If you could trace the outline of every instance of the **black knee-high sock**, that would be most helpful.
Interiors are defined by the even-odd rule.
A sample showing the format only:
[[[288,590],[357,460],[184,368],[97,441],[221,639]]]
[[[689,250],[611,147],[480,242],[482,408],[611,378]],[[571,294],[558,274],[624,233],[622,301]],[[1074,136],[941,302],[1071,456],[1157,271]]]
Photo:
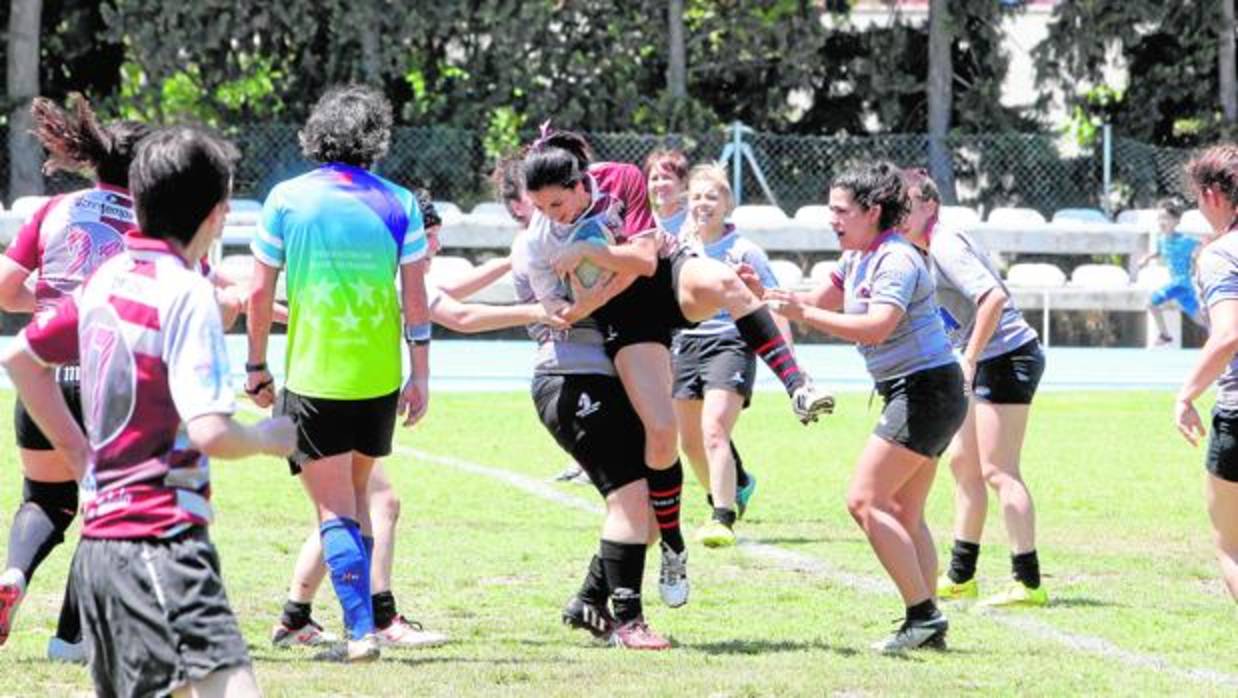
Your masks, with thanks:
[[[374,616],[375,628],[380,629],[387,628],[395,620],[398,615],[397,605],[392,592],[388,591],[379,592],[371,595],[371,601],[374,612]]]
[[[604,607],[609,596],[607,582],[603,562],[601,556],[603,552],[599,549],[599,553],[593,556],[590,562],[587,573],[578,594],[581,600],[595,606]],[[606,546],[607,542],[602,540],[601,546]]]
[[[641,590],[647,545],[639,543],[618,543],[602,539],[599,554],[604,572],[606,585],[610,590],[614,616],[621,624],[638,617],[642,614]]]
[[[311,620],[311,612],[312,608],[311,603],[305,603],[287,600],[284,605],[281,617],[281,623],[287,628],[291,630],[299,630],[307,625]]]
[[[1026,553],[1012,555],[1012,566],[1014,578],[1029,588],[1035,589],[1039,587],[1041,582],[1037,552],[1033,550]]]
[[[73,582],[73,575],[69,574],[66,581],[65,590],[55,636],[65,642],[75,644],[83,640],[75,586]]]
[[[741,457],[733,440],[729,442],[730,449],[736,468],[737,487],[745,487],[748,483],[748,475],[743,466],[743,462]]]
[[[73,482],[42,482],[25,479],[23,486],[23,502],[14,517],[10,532],[6,567],[22,570],[28,584],[39,566],[55,546],[63,542],[65,533],[75,516],[77,505],[77,484]]]
[[[734,321],[744,343],[757,354],[780,379],[789,395],[806,382],[806,377],[800,369],[791,346],[786,341],[774,321],[771,311],[763,305],[756,310]]]
[[[956,539],[952,551],[950,566],[947,575],[956,585],[970,580],[975,576],[977,562],[980,551],[980,544]]]
[[[680,527],[680,509],[683,478],[681,462],[677,459],[672,466],[664,470],[657,470],[647,467],[646,476],[650,499],[658,523],[662,541],[675,553],[682,553],[685,547]]]

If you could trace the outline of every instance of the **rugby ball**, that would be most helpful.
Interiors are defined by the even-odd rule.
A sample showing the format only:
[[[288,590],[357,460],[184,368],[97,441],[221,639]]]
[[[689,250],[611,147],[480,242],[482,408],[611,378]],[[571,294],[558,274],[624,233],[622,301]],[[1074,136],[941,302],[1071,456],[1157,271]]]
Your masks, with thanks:
[[[572,234],[568,241],[572,243],[581,241],[602,246],[613,244],[614,240],[613,236],[598,218],[593,218],[581,223]],[[606,273],[602,268],[587,260],[582,260],[574,271],[581,284],[586,288],[591,288],[605,277]]]

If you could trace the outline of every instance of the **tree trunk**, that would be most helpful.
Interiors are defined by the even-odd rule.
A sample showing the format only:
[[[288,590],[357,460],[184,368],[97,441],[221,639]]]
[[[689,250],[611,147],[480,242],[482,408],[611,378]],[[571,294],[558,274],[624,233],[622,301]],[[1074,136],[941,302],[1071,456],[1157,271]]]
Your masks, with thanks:
[[[1238,78],[1235,65],[1235,17],[1234,0],[1220,0],[1222,19],[1219,30],[1218,60],[1219,66],[1219,96],[1223,114],[1226,122],[1232,124],[1238,121]]]
[[[686,81],[686,50],[684,34],[683,9],[683,0],[669,0],[667,12],[668,32],[669,39],[668,56],[667,82],[668,92],[672,102],[672,113],[676,114],[687,96]],[[670,124],[671,131],[675,130],[675,124]]]
[[[39,61],[42,0],[11,0],[8,35],[9,41],[7,59],[7,92],[9,101],[12,106],[8,116],[9,190],[10,200],[23,195],[39,194],[43,192],[42,164],[43,154],[40,145],[30,133],[33,123],[30,113],[30,102],[39,92]]]
[[[952,157],[946,138],[950,131],[952,104],[952,83],[953,73],[951,49],[953,36],[947,0],[931,0],[929,12],[929,43],[927,99],[928,105],[929,155],[929,170],[942,195],[943,203],[954,204],[956,200]]]

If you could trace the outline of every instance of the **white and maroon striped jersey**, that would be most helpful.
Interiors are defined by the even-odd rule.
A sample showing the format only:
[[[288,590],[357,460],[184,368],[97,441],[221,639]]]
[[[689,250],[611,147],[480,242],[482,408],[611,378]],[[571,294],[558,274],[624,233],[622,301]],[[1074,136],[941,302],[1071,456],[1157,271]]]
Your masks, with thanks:
[[[38,272],[35,288],[37,310],[50,308],[76,288],[105,261],[124,249],[123,235],[136,226],[133,203],[127,191],[100,183],[94,188],[54,197],[47,201],[20,230],[4,254],[29,272]]]
[[[130,236],[127,252],[105,262],[79,289],[54,308],[40,312],[20,336],[36,359],[48,364],[81,363],[82,410],[93,459],[83,488],[94,492],[85,509],[84,537],[126,539],[174,536],[191,527],[210,523],[211,516],[208,461],[188,443],[183,423],[207,414],[233,414],[235,407],[220,316],[211,283],[163,241]]]

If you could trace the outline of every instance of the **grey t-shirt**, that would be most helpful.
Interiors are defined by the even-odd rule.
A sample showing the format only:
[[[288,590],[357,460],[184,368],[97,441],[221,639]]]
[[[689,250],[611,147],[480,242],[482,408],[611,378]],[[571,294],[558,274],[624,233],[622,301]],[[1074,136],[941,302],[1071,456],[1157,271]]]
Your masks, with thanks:
[[[964,350],[974,331],[978,303],[987,294],[998,288],[1007,294],[1007,299],[994,332],[978,359],[982,361],[1007,353],[1037,338],[1036,334],[1017,309],[997,270],[988,255],[964,232],[938,224],[933,230],[929,239],[929,248],[936,291],[936,298],[944,324],[954,348]]]
[[[903,310],[904,314],[888,337],[878,345],[856,345],[875,381],[889,380],[950,363],[955,360],[936,305],[933,281],[925,259],[915,247],[900,235],[887,233],[879,238],[868,251],[845,251],[831,281],[844,292],[844,312],[848,314],[866,314],[871,303],[892,304]]]
[[[1231,231],[1205,246],[1199,254],[1196,266],[1196,281],[1206,309],[1222,301],[1238,300],[1238,233]],[[1238,409],[1238,355],[1232,359],[1218,380],[1216,406],[1226,409]]]
[[[716,241],[703,245],[700,251],[710,258],[721,261],[732,267],[742,263],[750,265],[756,272],[765,288],[778,288],[778,282],[770,266],[768,258],[763,250],[755,243],[741,236],[733,227],[728,225],[722,236]],[[739,333],[731,316],[726,310],[720,310],[716,315],[702,322],[694,328],[682,330],[679,334],[689,336],[715,336],[738,337]]]
[[[543,324],[532,324],[526,327],[529,335],[537,344],[534,372],[540,374],[579,374],[616,376],[615,368],[603,349],[603,337],[596,322],[590,317],[578,322],[566,331],[557,331]],[[529,273],[528,239],[531,234],[527,229],[519,232],[513,242],[511,253],[512,275],[518,303],[537,303],[538,299],[533,290]]]

